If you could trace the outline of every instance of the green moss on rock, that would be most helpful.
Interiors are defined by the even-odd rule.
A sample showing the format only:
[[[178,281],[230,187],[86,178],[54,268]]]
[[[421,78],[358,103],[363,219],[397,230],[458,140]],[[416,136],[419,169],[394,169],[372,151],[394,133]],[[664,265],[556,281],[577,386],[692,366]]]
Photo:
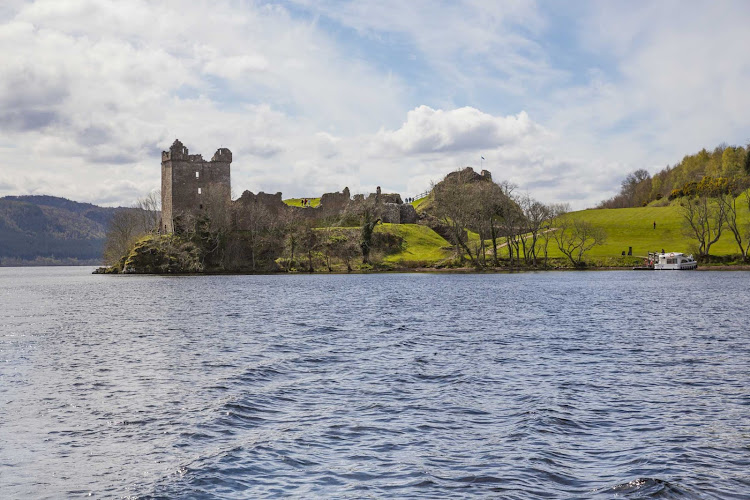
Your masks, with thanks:
[[[204,269],[199,248],[193,243],[185,240],[174,234],[166,235],[149,235],[137,241],[125,259],[121,271],[126,274],[157,274],[202,272]]]

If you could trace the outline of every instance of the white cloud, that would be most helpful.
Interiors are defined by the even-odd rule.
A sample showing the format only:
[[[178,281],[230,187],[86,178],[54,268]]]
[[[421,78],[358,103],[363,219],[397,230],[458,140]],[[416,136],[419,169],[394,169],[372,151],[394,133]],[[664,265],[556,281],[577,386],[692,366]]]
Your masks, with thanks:
[[[547,7],[524,1],[495,3],[472,0],[453,2],[335,2],[329,1],[274,4],[197,0],[188,8],[180,1],[6,0],[0,7],[0,195],[44,192],[84,201],[124,205],[159,185],[159,153],[178,137],[194,152],[209,157],[220,146],[234,151],[233,182],[237,194],[245,189],[308,196],[349,186],[354,192],[372,190],[376,185],[411,196],[452,170],[468,165],[490,169],[497,180],[510,179],[544,201],[571,201],[581,209],[611,195],[627,172],[644,167],[653,171],[705,146],[749,140],[750,77],[748,5],[740,2],[630,4],[625,2],[577,4],[575,22],[561,25]]]
[[[578,35],[585,49],[602,61],[603,66],[592,65],[585,85],[557,88],[539,108],[548,111],[541,118],[546,127],[564,132],[564,140],[557,146],[562,153],[587,156],[592,166],[612,176],[610,182],[601,184],[601,199],[613,194],[625,174],[638,168],[646,168],[653,172],[680,161],[684,155],[694,153],[704,147],[711,148],[722,142],[742,144],[749,140],[748,115],[750,108],[750,60],[745,49],[750,43],[747,21],[750,17],[750,6],[745,2],[678,2],[673,1],[639,4],[606,2],[596,2],[582,20]]]
[[[377,148],[383,151],[392,151],[398,154],[408,154],[421,153],[494,149],[508,145],[516,144],[533,136],[541,135],[542,129],[530,120],[526,113],[522,112],[515,116],[496,117],[470,107],[466,107],[447,111],[433,109],[423,105],[409,112],[405,123],[396,131],[380,131],[376,138]]]
[[[155,3],[135,0],[126,4],[89,0],[39,0],[18,5],[0,25],[0,129],[9,153],[0,172],[0,183],[30,192],[50,188],[50,193],[85,201],[125,204],[132,201],[133,190],[114,180],[116,175],[130,175],[119,166],[152,165],[148,177],[130,180],[147,192],[159,182],[159,152],[178,136],[195,151],[210,155],[219,146],[230,146],[241,163],[274,172],[273,161],[284,161],[277,158],[285,149],[298,158],[305,157],[315,134],[322,131],[378,129],[388,114],[400,108],[396,79],[375,73],[365,62],[350,63],[324,34],[309,22],[293,20],[284,8],[277,6],[248,6],[239,11],[232,2],[197,2],[188,9],[178,2]],[[69,174],[67,182],[42,183],[53,167]],[[115,189],[122,189],[122,196],[116,200]],[[1,194],[18,194],[4,189]]]

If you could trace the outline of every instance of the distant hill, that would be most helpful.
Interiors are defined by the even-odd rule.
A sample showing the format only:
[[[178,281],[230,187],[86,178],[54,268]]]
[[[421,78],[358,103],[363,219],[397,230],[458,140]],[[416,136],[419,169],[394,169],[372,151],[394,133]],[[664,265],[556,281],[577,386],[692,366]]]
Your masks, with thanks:
[[[100,262],[107,227],[114,213],[122,208],[101,207],[87,203],[80,203],[63,198],[48,196],[7,196],[0,199],[0,265],[28,265],[79,264],[94,265]]]

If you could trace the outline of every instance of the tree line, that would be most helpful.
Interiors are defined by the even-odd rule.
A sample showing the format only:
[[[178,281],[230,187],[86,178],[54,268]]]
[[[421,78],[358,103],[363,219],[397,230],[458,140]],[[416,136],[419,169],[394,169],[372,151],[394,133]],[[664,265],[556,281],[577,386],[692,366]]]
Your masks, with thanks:
[[[596,208],[623,208],[644,206],[655,201],[663,200],[663,205],[672,199],[694,194],[695,186],[706,177],[714,179],[725,179],[727,183],[750,176],[750,144],[745,147],[722,144],[710,151],[703,149],[694,155],[687,155],[678,163],[672,166],[668,166],[652,176],[646,169],[639,169],[627,175],[621,184],[620,192],[613,197],[600,203]]]

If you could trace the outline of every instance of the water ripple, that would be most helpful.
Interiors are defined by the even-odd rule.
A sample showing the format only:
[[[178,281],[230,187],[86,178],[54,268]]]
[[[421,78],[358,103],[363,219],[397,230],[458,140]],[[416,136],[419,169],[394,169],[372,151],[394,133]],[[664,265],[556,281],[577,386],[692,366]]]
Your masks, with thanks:
[[[745,313],[750,305],[746,273],[553,273],[497,275],[215,276],[177,277],[91,276],[81,269],[0,269],[0,423],[0,489],[5,497],[240,498],[287,497],[532,498],[748,498],[750,494],[750,345]]]

